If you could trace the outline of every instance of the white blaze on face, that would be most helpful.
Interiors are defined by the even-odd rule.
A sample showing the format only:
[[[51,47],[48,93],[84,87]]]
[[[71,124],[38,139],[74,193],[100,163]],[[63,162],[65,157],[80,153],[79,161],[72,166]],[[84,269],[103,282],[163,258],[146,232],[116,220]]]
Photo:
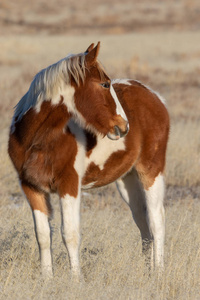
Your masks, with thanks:
[[[116,111],[117,115],[120,115],[124,120],[128,122],[127,116],[126,115],[119,101],[115,91],[112,85],[112,81],[110,87],[110,92],[115,102],[116,106]]]

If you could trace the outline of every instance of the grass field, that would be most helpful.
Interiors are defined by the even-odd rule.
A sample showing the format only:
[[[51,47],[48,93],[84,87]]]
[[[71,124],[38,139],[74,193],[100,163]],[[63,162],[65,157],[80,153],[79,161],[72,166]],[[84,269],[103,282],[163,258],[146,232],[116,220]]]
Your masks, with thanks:
[[[138,3],[134,1],[96,1],[94,6],[93,0],[77,2],[60,0],[56,1],[34,1],[33,6],[24,0],[17,1],[0,2],[0,89],[1,93],[0,104],[0,299],[9,299],[157,299],[200,299],[200,135],[200,23],[199,19],[200,7],[198,1],[170,1],[163,3],[155,0],[149,5],[147,0],[143,0]],[[165,267],[164,275],[158,278],[157,274],[148,275],[141,251],[141,244],[139,232],[132,220],[131,214],[126,204],[122,202],[114,184],[101,189],[83,194],[81,209],[81,233],[82,237],[80,253],[81,267],[84,280],[79,286],[70,280],[68,256],[61,239],[60,228],[60,211],[58,197],[52,196],[54,215],[51,221],[53,232],[53,244],[54,280],[45,282],[40,276],[39,256],[37,244],[34,233],[31,211],[20,189],[15,172],[8,157],[7,150],[8,133],[14,106],[27,90],[34,75],[40,70],[70,53],[83,52],[91,42],[101,41],[100,59],[112,78],[134,78],[150,86],[166,98],[171,120],[171,129],[167,155],[166,174],[166,195],[165,200],[166,218]]]

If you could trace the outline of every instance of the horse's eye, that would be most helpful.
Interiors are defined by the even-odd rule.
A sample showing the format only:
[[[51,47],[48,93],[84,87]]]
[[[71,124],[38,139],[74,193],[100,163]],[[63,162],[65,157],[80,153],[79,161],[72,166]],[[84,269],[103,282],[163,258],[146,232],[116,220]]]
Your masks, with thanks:
[[[110,88],[110,83],[108,82],[103,82],[105,83],[101,83],[101,86],[105,88]]]

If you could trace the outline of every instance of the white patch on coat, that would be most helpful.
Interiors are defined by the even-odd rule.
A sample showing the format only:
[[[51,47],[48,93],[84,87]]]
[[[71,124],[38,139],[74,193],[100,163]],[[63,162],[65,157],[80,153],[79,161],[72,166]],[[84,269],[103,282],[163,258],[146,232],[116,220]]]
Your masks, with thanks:
[[[62,234],[64,242],[68,250],[71,267],[72,271],[75,276],[80,276],[79,257],[80,233],[80,185],[79,187],[78,196],[75,198],[69,195],[65,195],[61,200],[62,220]]]
[[[52,276],[52,266],[51,249],[50,232],[50,228],[48,220],[48,216],[42,212],[38,210],[34,210],[33,213],[34,220],[35,224],[35,229],[38,242],[40,251],[41,262],[41,266],[43,275],[50,277]]]
[[[151,200],[152,208],[157,208],[158,206],[163,204],[164,192],[165,188],[164,183],[164,179],[162,174],[160,172],[159,174],[155,179],[153,185],[147,190],[145,190],[145,192],[147,196],[147,198]]]
[[[71,119],[68,124],[69,129],[75,137],[77,145],[77,152],[74,164],[74,167],[78,175],[78,194],[76,198],[71,196],[67,194],[61,198],[62,220],[62,233],[63,239],[68,250],[72,272],[76,277],[80,277],[79,256],[80,232],[79,234],[80,227],[80,197],[81,181],[83,176],[85,172],[85,163],[86,141],[86,137],[83,129],[76,123]]]
[[[68,124],[68,126],[71,132],[75,137],[77,145],[77,152],[75,160],[74,167],[81,180],[82,176],[83,177],[85,170],[85,161],[86,143],[86,137],[84,132],[82,128],[72,120],[70,120]]]
[[[95,180],[94,182],[92,182],[88,184],[82,186],[82,189],[85,190],[93,188],[96,182]]]
[[[92,162],[100,168],[100,170],[103,170],[105,164],[109,158],[112,154],[121,150],[124,150],[124,152],[126,148],[125,145],[125,138],[122,138],[116,141],[114,141],[105,136],[104,138],[98,137],[97,138],[97,144],[89,157],[86,157],[86,169]]]
[[[154,244],[154,251],[155,265],[159,267],[163,267],[164,248],[165,228],[165,215],[163,203],[164,195],[164,189],[165,191],[163,175],[160,173],[155,179],[154,183],[153,184],[148,190],[144,190],[145,192],[147,209],[148,217],[148,221],[150,230],[153,236]]]

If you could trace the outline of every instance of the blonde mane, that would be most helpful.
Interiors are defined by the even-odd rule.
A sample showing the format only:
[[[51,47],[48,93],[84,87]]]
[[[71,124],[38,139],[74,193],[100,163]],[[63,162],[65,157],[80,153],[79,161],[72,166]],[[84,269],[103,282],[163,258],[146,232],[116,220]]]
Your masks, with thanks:
[[[58,95],[59,91],[61,91],[63,86],[69,85],[71,82],[71,76],[75,81],[78,86],[80,81],[84,82],[85,76],[85,53],[84,53],[74,55],[72,54],[54,64],[49,66],[45,69],[41,70],[34,78],[27,93],[23,96],[16,106],[12,125],[21,119],[23,116],[30,108],[35,107],[43,101],[52,99]]]

